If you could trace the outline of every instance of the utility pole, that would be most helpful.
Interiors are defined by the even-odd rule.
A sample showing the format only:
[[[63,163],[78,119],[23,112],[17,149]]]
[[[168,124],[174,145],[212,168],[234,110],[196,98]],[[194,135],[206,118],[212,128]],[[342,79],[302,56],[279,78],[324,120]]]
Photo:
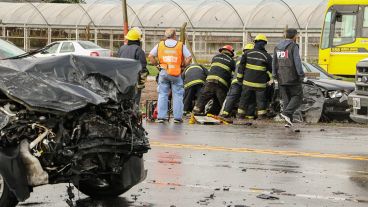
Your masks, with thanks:
[[[125,38],[125,34],[126,36],[128,32],[128,21],[127,6],[127,2],[126,0],[122,0],[122,5],[123,19],[124,24],[123,26],[124,36]]]

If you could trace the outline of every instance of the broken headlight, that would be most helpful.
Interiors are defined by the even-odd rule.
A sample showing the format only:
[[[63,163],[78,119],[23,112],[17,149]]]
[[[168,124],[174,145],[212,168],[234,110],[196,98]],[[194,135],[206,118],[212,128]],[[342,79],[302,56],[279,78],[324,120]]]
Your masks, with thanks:
[[[329,91],[328,94],[329,97],[332,98],[341,98],[342,97],[344,93],[341,91]]]

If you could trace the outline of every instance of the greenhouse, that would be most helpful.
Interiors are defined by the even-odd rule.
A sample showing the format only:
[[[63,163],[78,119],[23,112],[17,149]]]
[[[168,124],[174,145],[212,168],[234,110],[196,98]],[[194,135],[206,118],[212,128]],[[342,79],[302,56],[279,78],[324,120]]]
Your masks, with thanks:
[[[207,61],[217,50],[222,44],[231,44],[240,51],[243,45],[251,40],[259,33],[265,33],[269,38],[268,50],[271,52],[276,43],[283,37],[283,32],[286,27],[298,29],[301,37],[299,41],[301,51],[304,59],[315,60],[318,54],[319,37],[323,22],[323,17],[326,7],[326,1],[322,0],[186,0],[128,0],[129,27],[138,26],[144,31],[143,46],[147,53],[163,36],[163,30],[169,27],[180,28],[185,21],[188,25],[187,30],[188,38],[198,59]],[[33,50],[54,41],[76,39],[87,39],[116,52],[122,41],[123,20],[121,0],[92,0],[85,4],[58,4],[36,3],[0,3],[0,36],[13,42],[26,50]]]

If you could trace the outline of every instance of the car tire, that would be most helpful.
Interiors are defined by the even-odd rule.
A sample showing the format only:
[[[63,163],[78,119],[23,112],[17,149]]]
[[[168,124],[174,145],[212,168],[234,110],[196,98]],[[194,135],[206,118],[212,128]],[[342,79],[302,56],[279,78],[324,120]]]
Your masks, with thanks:
[[[107,186],[103,186],[103,187],[98,185],[99,181],[96,179],[92,179],[88,180],[80,181],[78,185],[75,185],[77,189],[83,193],[84,194],[92,198],[100,199],[101,198],[112,198],[117,197],[129,190],[132,187],[127,187],[123,185],[122,185],[120,180],[116,178],[116,179],[112,178],[108,183],[110,184]]]
[[[0,207],[15,207],[18,203],[18,201],[14,194],[10,191],[7,185],[1,175],[0,173]]]

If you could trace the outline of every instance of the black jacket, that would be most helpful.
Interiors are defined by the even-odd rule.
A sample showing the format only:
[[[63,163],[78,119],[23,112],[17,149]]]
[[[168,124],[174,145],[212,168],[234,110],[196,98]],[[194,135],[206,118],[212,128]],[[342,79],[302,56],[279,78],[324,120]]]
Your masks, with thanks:
[[[135,44],[131,44],[127,45],[122,45],[118,51],[118,57],[123,58],[134,59],[140,61],[140,62],[142,66],[142,72],[148,72],[147,67],[147,62],[145,53],[141,47],[139,45]]]
[[[226,87],[228,89],[231,83],[232,73],[234,72],[235,68],[235,61],[228,55],[224,53],[221,53],[214,56],[211,63],[211,67],[208,73],[207,80],[209,82],[213,82],[218,83]]]
[[[200,65],[192,64],[188,66],[187,67],[182,74],[182,77],[184,81],[184,88],[188,88],[193,86],[195,85],[202,84],[204,85],[208,73],[207,69]]]
[[[299,53],[299,47],[293,40],[287,39],[282,41],[275,47],[274,52],[273,65],[273,69],[272,74],[275,79],[277,79],[280,85],[291,85],[300,84],[305,75],[303,70],[302,65],[301,59]]]

